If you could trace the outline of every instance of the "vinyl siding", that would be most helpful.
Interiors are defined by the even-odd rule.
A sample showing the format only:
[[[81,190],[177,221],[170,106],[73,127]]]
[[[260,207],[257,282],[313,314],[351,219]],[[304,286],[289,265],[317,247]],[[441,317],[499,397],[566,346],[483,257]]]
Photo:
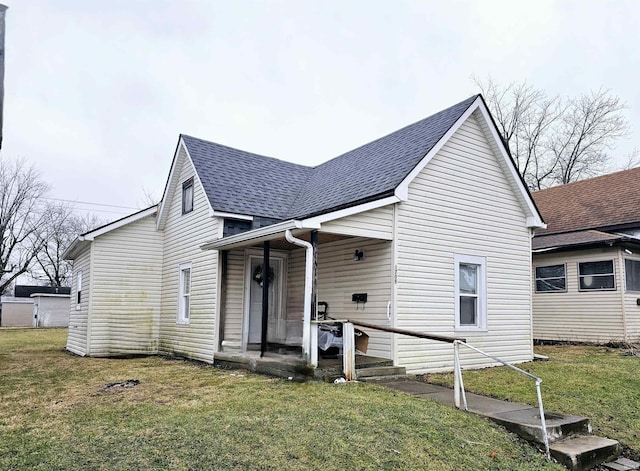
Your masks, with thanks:
[[[623,281],[617,248],[607,248],[548,254],[533,254],[533,316],[534,338],[544,340],[573,341],[582,341],[604,343],[611,341],[622,341],[624,336],[622,309]],[[616,291],[579,291],[578,264],[582,262],[596,261],[613,260],[616,280]],[[567,292],[535,292],[535,266],[566,264]]]
[[[223,351],[240,351],[242,342],[243,309],[244,277],[244,261],[245,259],[244,250],[230,250],[228,255],[227,276],[227,286],[225,318],[223,342]]]
[[[213,362],[216,306],[216,297],[218,257],[217,250],[200,250],[200,245],[218,237],[218,219],[210,217],[208,202],[198,179],[194,178],[194,197],[193,212],[182,215],[182,183],[196,174],[182,147],[176,161],[177,184],[173,186],[173,193],[168,201],[167,218],[164,234],[164,254],[162,268],[162,287],[159,347],[160,353],[173,354],[207,362]],[[184,263],[192,263],[191,284],[190,319],[188,324],[177,324],[179,266]]]
[[[318,246],[318,300],[329,303],[329,316],[338,319],[358,320],[387,327],[391,325],[386,315],[388,303],[391,299],[391,242],[360,238],[351,238]],[[392,359],[391,334],[362,328],[370,336],[367,355]],[[367,293],[368,299],[366,304],[352,302],[353,293]],[[353,261],[353,255],[356,249],[365,250],[365,259],[361,261]]]
[[[397,242],[396,327],[443,335],[465,337],[470,344],[511,363],[532,360],[531,315],[531,288],[530,237],[517,189],[505,175],[502,157],[495,155],[476,118],[473,114],[453,135],[409,186],[409,200],[397,206]],[[455,332],[455,267],[454,258],[455,254],[486,257],[487,332]],[[410,374],[453,369],[453,347],[449,344],[397,335],[397,364],[407,367]],[[492,362],[469,351],[461,350],[461,359],[464,367],[488,367]]]
[[[388,326],[390,324],[386,317],[387,302],[390,300],[391,242],[360,238],[349,238],[344,240],[318,245],[318,300],[329,303],[329,316],[342,319],[346,318],[365,321]],[[240,250],[231,250],[228,259],[228,284],[223,345],[225,351],[235,351],[242,342],[242,327],[244,315],[243,301],[245,252]],[[297,248],[287,252],[286,320],[288,340],[301,336],[304,300],[305,249]],[[391,358],[390,336],[384,333],[373,331],[368,333],[370,337],[368,354],[385,358]],[[351,300],[352,293],[368,293],[368,301],[364,307],[360,305],[358,310]],[[365,260],[358,262],[352,261],[355,248],[365,250],[366,255]]]
[[[322,223],[321,228],[321,232],[341,234],[364,237],[369,237],[388,240],[393,239],[393,205],[389,205],[364,212],[338,219]]]
[[[73,276],[71,286],[69,323],[68,336],[66,349],[78,355],[85,356],[87,352],[88,318],[90,292],[92,285],[90,269],[91,253],[91,244],[73,261]],[[77,290],[77,273],[82,270],[82,291],[80,309],[76,310]]]
[[[163,234],[156,230],[155,217],[146,217],[97,237],[93,242],[93,278],[95,282],[92,291],[91,326],[91,356],[105,356],[127,354],[148,354],[157,353],[158,329],[160,305]]]

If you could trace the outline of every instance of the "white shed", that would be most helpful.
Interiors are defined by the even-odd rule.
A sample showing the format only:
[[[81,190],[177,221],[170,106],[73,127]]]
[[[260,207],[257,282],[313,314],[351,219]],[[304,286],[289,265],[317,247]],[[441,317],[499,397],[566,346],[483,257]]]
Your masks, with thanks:
[[[33,301],[33,319],[32,323],[33,327],[67,327],[69,324],[69,305],[70,295],[66,294],[33,293],[31,297]]]

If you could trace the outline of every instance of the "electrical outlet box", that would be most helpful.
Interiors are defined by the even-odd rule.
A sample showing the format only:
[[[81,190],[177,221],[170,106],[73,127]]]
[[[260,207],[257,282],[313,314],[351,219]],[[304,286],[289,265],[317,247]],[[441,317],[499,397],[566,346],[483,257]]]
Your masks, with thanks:
[[[362,303],[366,303],[367,301],[367,293],[354,293],[356,294],[352,294],[352,302]]]

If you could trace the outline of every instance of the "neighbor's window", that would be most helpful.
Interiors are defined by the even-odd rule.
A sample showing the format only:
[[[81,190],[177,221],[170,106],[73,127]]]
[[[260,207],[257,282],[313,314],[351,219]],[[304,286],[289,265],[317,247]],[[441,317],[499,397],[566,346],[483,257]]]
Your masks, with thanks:
[[[467,330],[482,330],[486,328],[486,301],[485,272],[486,260],[484,257],[457,255],[455,257],[455,292],[456,297],[455,314],[455,325],[456,329]]]
[[[183,183],[182,188],[182,214],[190,213],[193,209],[193,177]]]
[[[82,292],[82,271],[78,271],[76,277],[76,295],[77,299],[76,306],[76,310],[80,310],[81,308]]]
[[[179,288],[178,311],[178,322],[183,323],[188,323],[190,318],[190,306],[191,284],[191,264],[180,264]]]
[[[580,290],[615,290],[615,284],[614,265],[613,260],[604,260],[606,261],[586,262],[579,263],[579,286]]]
[[[625,268],[626,290],[629,291],[640,291],[640,260],[625,259]]]
[[[536,285],[536,292],[566,292],[566,268],[564,264],[557,264],[559,265],[539,266],[535,268]]]

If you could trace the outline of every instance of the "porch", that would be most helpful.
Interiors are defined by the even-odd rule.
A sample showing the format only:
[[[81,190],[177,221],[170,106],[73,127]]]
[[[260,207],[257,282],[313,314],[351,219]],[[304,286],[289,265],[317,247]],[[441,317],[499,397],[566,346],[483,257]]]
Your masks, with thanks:
[[[392,242],[389,236],[371,237],[323,231],[300,226],[295,220],[245,232],[207,243],[202,248],[219,250],[219,284],[217,344],[215,362],[286,377],[299,376],[327,377],[340,375],[342,360],[321,358],[328,348],[335,355],[340,353],[341,339],[338,332],[333,342],[329,326],[318,326],[315,322],[330,318],[359,320],[382,326],[392,326]],[[371,331],[366,355],[359,355],[358,364],[393,365],[393,336],[387,332]]]
[[[344,376],[343,371],[343,359],[341,355],[330,358],[319,358],[318,364],[315,368],[308,366],[306,362],[302,356],[289,353],[281,353],[270,351],[261,356],[259,351],[240,353],[230,353],[220,352],[215,355],[214,365],[222,368],[241,369],[257,373],[289,379],[293,381],[304,381],[312,379],[321,380],[329,382]],[[356,370],[361,370],[371,368],[393,367],[393,360],[365,355],[357,354],[355,358],[356,362]]]

